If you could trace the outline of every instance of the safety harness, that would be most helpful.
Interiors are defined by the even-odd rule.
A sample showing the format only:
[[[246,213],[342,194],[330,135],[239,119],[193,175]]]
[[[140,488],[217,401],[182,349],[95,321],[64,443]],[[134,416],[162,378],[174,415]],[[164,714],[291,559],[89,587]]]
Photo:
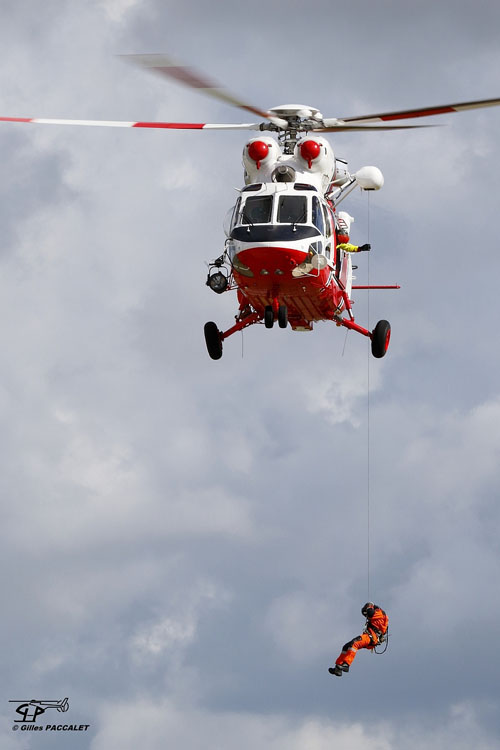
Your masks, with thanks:
[[[378,654],[382,654],[386,652],[388,647],[389,639],[389,629],[385,632],[387,633],[378,635],[378,643],[374,645],[373,649],[373,653]],[[382,645],[384,646],[383,650],[379,651],[376,650],[378,645]]]
[[[388,647],[389,637],[389,631],[388,627],[386,631],[387,632],[383,633],[372,625],[368,617],[366,620],[364,632],[369,635],[372,645],[372,652],[377,654],[381,654],[385,653]],[[383,650],[377,652],[377,647],[382,645],[384,646]]]

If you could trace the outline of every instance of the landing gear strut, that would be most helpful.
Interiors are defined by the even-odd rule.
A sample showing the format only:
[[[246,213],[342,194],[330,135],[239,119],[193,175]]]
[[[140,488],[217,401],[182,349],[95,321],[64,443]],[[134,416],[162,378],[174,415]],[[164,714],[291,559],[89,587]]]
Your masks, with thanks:
[[[223,351],[223,341],[230,336],[239,331],[262,320],[262,315],[254,311],[249,307],[240,310],[240,314],[237,318],[235,324],[226,331],[220,331],[214,322],[207,322],[204,327],[204,332],[206,344],[209,356],[214,360],[221,359]]]
[[[339,326],[343,326],[350,330],[354,330],[371,339],[371,347],[372,355],[377,358],[382,358],[387,352],[389,345],[391,333],[391,327],[388,321],[384,320],[379,320],[372,332],[360,326],[355,322],[353,317],[349,318],[345,318],[335,317],[334,319]]]

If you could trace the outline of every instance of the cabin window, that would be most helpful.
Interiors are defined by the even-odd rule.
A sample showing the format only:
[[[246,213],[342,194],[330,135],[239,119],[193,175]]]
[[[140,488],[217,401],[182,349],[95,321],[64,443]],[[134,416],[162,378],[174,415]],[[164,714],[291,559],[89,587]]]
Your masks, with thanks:
[[[305,196],[288,195],[284,195],[278,197],[278,202],[277,219],[278,223],[293,223],[291,224],[304,223],[307,221],[307,200]]]
[[[268,223],[271,221],[272,209],[272,196],[252,196],[247,198],[243,210],[241,221],[244,224],[255,224]]]
[[[329,214],[328,210],[324,204],[323,203],[323,208],[325,224],[325,236],[330,238],[331,234],[331,223]]]
[[[312,196],[312,222],[322,234],[325,234],[325,230],[324,221],[321,204],[317,196]]]
[[[239,197],[236,203],[233,207],[229,209],[224,220],[223,225],[224,231],[227,237],[229,237],[232,230],[237,222],[238,217],[240,208],[241,201],[241,197]]]
[[[314,255],[315,254],[322,254],[322,243],[318,241],[314,242],[309,245],[309,252]]]

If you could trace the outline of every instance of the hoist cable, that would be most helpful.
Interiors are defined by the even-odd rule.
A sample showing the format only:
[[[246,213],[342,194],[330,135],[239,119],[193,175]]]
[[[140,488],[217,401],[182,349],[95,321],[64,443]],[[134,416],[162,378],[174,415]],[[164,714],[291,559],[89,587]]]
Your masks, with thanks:
[[[370,458],[370,446],[371,442],[370,429],[370,375],[371,347],[369,347],[367,358],[367,601],[371,601],[370,590],[370,566],[371,560],[370,551],[370,514],[371,510],[370,503],[370,475],[371,471]],[[372,653],[377,654],[382,654],[387,651],[389,643],[389,631],[388,628],[381,641],[373,647]],[[370,194],[367,190],[367,239],[370,243]],[[370,329],[370,290],[368,289],[367,311],[368,325],[368,329]],[[367,274],[368,278],[367,285],[370,286],[370,256],[368,253]],[[377,651],[377,645],[383,649]]]
[[[367,347],[367,442],[367,601],[370,601],[370,352],[371,347]],[[370,192],[367,190],[367,239],[370,243]],[[370,291],[368,288],[367,308],[368,329],[370,329]],[[368,287],[370,286],[370,253],[368,253],[367,268],[367,274],[368,278],[367,283]]]

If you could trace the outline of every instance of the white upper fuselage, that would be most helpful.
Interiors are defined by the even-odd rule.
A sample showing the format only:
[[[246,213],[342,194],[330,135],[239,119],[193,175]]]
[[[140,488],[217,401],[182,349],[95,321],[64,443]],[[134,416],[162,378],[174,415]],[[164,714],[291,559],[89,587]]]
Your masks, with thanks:
[[[284,154],[276,140],[268,136],[260,136],[249,141],[246,145],[243,152],[243,162],[245,169],[245,180],[247,184],[285,181],[287,172],[290,180],[314,185],[323,196],[331,183],[335,178],[336,164],[333,150],[326,139],[318,137],[307,137],[297,142],[293,154]]]
[[[328,262],[333,262],[333,254],[332,243],[334,239],[332,212],[325,199],[313,184],[301,182],[267,183],[250,183],[242,189],[240,197],[235,205],[226,231],[231,238],[236,253],[255,245],[290,247],[308,254],[313,244],[315,253],[324,254]]]

